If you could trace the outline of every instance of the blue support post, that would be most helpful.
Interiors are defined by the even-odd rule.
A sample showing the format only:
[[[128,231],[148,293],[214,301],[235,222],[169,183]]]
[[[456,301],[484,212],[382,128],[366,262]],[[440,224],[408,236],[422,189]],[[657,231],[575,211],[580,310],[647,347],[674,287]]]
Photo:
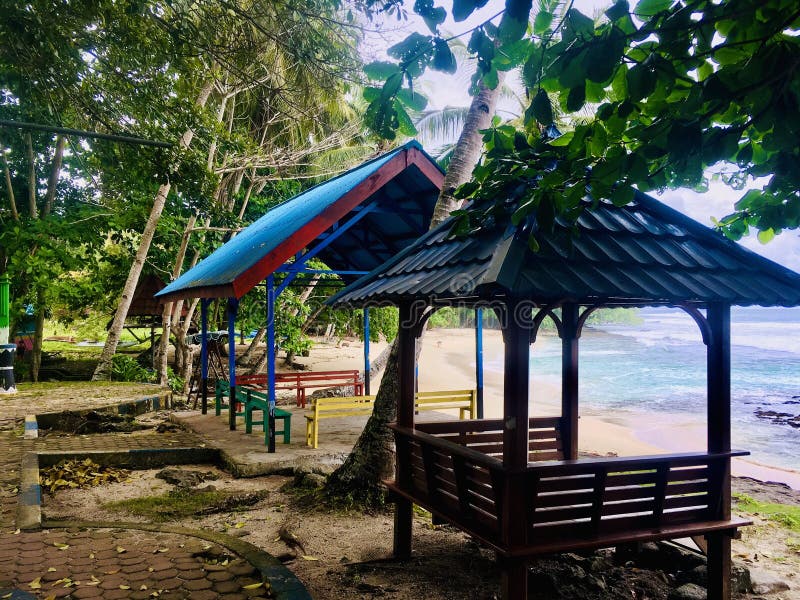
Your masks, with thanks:
[[[476,392],[477,414],[478,419],[484,419],[484,388],[483,365],[483,312],[481,308],[475,308],[475,315],[476,356]]]
[[[366,306],[363,310],[364,336],[364,395],[370,395],[370,329],[369,308]]]
[[[267,422],[268,439],[267,442],[269,454],[275,452],[275,405],[276,401],[275,388],[275,301],[277,296],[274,281],[274,275],[270,274],[267,278],[267,295],[266,299],[267,317],[266,347],[267,359],[267,366],[268,400],[269,406]]]
[[[228,336],[229,348],[228,352],[229,366],[229,427],[231,431],[236,431],[236,381],[235,377],[236,347],[236,336],[235,323],[238,306],[238,300],[233,297],[228,299],[227,309],[228,317]]]
[[[207,346],[208,330],[208,299],[203,298],[200,302],[201,316],[201,383],[202,389],[201,412],[203,415],[207,414],[208,406],[208,396],[207,392],[208,374],[208,350]]]

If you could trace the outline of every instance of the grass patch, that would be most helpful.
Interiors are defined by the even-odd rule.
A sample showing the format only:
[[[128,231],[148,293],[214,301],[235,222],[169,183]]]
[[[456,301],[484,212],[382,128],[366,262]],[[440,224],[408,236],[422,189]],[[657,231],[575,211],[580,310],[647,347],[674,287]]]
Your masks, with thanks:
[[[744,494],[733,494],[736,501],[735,508],[740,511],[760,516],[770,521],[775,522],[791,530],[791,531],[800,533],[800,506],[775,503],[762,502]]]
[[[106,503],[102,507],[117,511],[122,511],[139,516],[145,517],[153,521],[161,522],[173,520],[177,520],[195,515],[207,513],[209,508],[223,503],[230,497],[231,493],[217,490],[207,491],[174,490],[162,495],[128,499]]]
[[[267,496],[267,491],[262,491],[241,493],[215,490],[203,491],[176,489],[162,495],[136,498],[106,503],[103,507],[111,510],[122,511],[139,516],[145,517],[152,521],[160,522],[183,519],[189,517],[216,513],[241,511],[246,507],[254,505]]]

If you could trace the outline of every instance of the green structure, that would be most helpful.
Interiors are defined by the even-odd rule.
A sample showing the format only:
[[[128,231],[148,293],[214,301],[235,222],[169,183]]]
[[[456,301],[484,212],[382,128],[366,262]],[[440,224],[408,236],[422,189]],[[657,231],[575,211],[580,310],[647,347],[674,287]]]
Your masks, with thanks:
[[[14,358],[16,351],[16,347],[13,343],[9,345],[10,310],[9,291],[9,280],[6,274],[0,277],[0,394],[16,392],[13,369]]]

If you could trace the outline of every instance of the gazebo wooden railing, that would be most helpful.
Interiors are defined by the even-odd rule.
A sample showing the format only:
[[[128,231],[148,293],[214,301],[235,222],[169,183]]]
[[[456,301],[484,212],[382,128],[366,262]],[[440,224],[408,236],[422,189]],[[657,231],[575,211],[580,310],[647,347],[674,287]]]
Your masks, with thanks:
[[[491,546],[504,557],[520,557],[577,549],[604,547],[630,542],[690,536],[716,531],[733,530],[749,522],[725,516],[723,508],[725,477],[730,457],[749,454],[745,452],[697,453],[633,457],[535,461],[520,469],[507,468],[493,455],[499,452],[492,431],[500,420],[421,423],[414,429],[392,425],[396,440],[399,480],[386,484],[395,493],[427,509]],[[531,419],[531,456],[556,454],[558,419]]]

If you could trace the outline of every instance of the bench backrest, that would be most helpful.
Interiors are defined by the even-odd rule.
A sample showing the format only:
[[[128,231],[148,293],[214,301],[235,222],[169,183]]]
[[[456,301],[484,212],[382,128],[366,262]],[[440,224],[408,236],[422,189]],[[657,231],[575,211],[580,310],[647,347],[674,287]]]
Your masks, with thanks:
[[[275,373],[275,379],[276,383],[292,383],[296,385],[301,385],[307,381],[325,381],[331,379],[343,380],[355,382],[360,380],[361,374],[359,370],[339,370],[337,371],[302,371],[285,373]],[[267,385],[267,377],[265,373],[254,373],[256,374],[241,375],[236,377],[237,384],[248,385]]]
[[[343,397],[327,397],[315,399],[311,411],[315,418],[321,418],[339,416],[347,416],[370,415],[373,409],[375,395],[367,396]]]

